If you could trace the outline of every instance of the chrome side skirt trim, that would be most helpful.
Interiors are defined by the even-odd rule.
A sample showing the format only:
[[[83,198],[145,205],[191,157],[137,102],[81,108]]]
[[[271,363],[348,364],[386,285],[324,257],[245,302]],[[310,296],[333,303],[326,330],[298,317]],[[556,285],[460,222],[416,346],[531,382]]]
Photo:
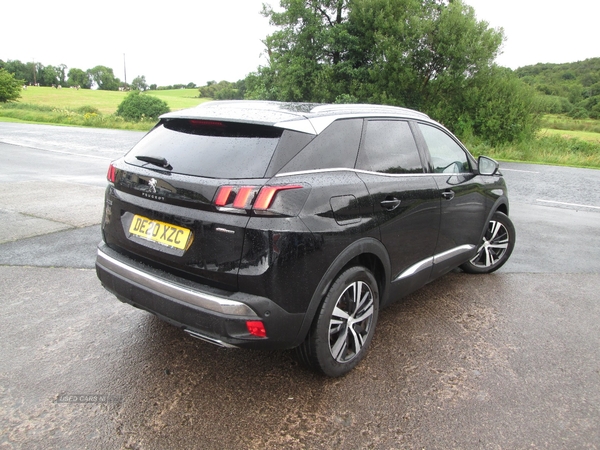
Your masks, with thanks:
[[[465,244],[435,255],[427,258],[411,266],[394,279],[393,282],[408,278],[424,270],[431,268],[433,265],[441,263],[456,256],[467,253],[477,247],[474,245]]]
[[[468,252],[472,250],[477,247],[474,245],[467,244],[465,245],[459,246],[449,250],[433,256],[434,264],[438,264],[454,257]]]
[[[227,315],[258,317],[257,314],[247,305],[241,302],[231,300],[207,293],[193,290],[185,287],[162,279],[134,268],[115,259],[98,249],[97,256],[97,264],[125,279],[129,280],[160,294],[174,298],[195,306],[208,310]]]
[[[407,269],[398,276],[394,281],[398,281],[402,279],[408,278],[414,275],[419,272],[432,267],[434,262],[434,257],[430,257],[417,263]]]

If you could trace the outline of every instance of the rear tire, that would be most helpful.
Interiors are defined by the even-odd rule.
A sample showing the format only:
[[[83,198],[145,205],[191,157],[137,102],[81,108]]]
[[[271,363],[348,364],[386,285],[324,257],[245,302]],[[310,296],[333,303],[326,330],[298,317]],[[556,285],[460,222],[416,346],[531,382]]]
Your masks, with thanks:
[[[346,374],[354,368],[366,355],[373,336],[378,316],[379,300],[379,289],[374,276],[369,270],[361,266],[354,266],[341,273],[332,284],[319,309],[306,339],[298,349],[298,354],[303,362],[307,364],[312,368],[330,377],[338,377]]]
[[[488,225],[482,241],[480,244],[476,255],[469,261],[460,266],[465,272],[481,274],[494,272],[504,265],[509,258],[514,248],[516,237],[516,232],[511,220],[504,214],[500,212],[495,212]]]

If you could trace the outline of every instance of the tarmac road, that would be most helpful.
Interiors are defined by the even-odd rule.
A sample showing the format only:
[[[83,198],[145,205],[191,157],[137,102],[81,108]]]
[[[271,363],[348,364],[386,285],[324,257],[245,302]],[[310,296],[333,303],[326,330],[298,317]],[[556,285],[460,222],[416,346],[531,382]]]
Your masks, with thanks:
[[[142,133],[0,123],[0,406],[0,448],[382,448],[599,448],[600,436],[600,171],[519,164],[500,164],[510,188],[512,218],[519,238],[511,260],[497,273],[481,277],[452,272],[382,312],[370,353],[357,369],[342,379],[325,379],[299,366],[288,352],[264,352],[221,349],[192,338],[148,314],[122,304],[100,286],[93,269],[107,165],[141,138]]]

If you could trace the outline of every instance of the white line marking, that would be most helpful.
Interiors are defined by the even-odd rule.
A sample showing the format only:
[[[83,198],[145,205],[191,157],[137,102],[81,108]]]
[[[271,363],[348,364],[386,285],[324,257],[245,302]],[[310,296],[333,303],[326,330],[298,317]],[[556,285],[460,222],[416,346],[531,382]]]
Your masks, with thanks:
[[[596,206],[578,204],[561,202],[555,201],[544,200],[540,199],[536,199],[536,201],[546,203],[550,203],[576,207],[589,208],[596,209],[600,210],[600,207]]]
[[[31,144],[15,143],[0,141],[0,143],[15,146],[29,148],[29,149],[41,151],[74,156],[78,156],[86,158],[91,158],[112,161],[119,158],[112,158],[104,156],[77,153],[45,148],[33,147],[34,143]],[[127,152],[123,152],[124,155]]]

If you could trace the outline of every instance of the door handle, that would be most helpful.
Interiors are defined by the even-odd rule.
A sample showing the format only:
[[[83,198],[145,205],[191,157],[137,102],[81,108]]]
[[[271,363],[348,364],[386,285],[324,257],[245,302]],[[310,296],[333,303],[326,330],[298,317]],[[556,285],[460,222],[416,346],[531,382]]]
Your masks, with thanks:
[[[453,199],[455,195],[454,191],[448,189],[442,192],[442,196],[447,200],[451,200]]]
[[[391,211],[395,209],[400,205],[401,201],[401,200],[394,197],[385,197],[387,198],[380,203],[381,207],[389,211]]]

